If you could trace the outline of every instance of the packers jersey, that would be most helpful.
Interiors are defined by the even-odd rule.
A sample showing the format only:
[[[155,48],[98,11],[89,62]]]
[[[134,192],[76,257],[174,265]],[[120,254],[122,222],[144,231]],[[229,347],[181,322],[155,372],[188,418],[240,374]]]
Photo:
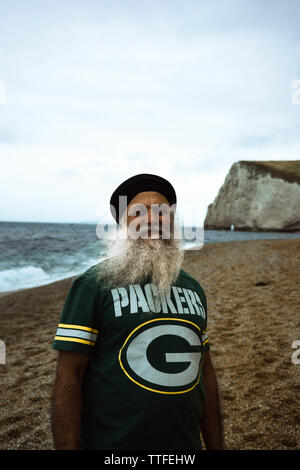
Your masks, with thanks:
[[[56,334],[52,345],[53,349],[90,354],[90,359],[83,385],[83,407],[81,431],[81,449],[121,450],[130,449],[187,449],[201,450],[199,422],[205,397],[202,379],[203,354],[210,348],[207,336],[207,305],[205,295],[199,283],[182,269],[170,290],[162,295],[149,280],[142,283],[110,289],[97,285],[95,271],[100,265],[94,265],[76,278],[70,288],[60,318]]]

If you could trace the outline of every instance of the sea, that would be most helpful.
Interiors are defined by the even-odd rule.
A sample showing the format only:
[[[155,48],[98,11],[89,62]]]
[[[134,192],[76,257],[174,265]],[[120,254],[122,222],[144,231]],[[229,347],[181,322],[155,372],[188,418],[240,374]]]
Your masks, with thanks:
[[[76,275],[83,272],[91,266],[106,258],[106,246],[101,235],[103,233],[97,224],[87,223],[66,223],[0,222],[0,293],[39,286]],[[300,238],[300,232],[291,233],[279,232],[251,232],[231,230],[214,230],[196,231],[195,227],[187,231],[183,230],[183,238],[182,245],[184,249],[193,249],[201,244],[221,242],[264,239]],[[192,229],[196,235],[192,239]],[[199,243],[199,235],[201,231],[202,237]]]

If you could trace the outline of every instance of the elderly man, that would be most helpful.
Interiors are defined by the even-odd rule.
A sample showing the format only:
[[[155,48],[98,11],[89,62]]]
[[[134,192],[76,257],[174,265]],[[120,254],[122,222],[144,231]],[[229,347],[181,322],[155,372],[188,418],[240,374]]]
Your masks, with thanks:
[[[120,228],[120,233],[125,234],[110,243],[107,259],[91,267],[74,280],[66,299],[52,347],[59,351],[51,408],[52,431],[56,449],[102,449],[106,450],[147,449],[201,449],[200,431],[207,449],[223,449],[223,436],[216,376],[211,362],[207,334],[207,307],[205,295],[199,283],[182,269],[183,255],[179,239],[174,236],[175,225],[173,207],[176,207],[176,195],[171,183],[157,175],[141,174],[128,179],[115,190],[111,198],[111,211]],[[152,207],[161,209],[154,222]],[[121,204],[121,197],[126,197],[126,204]]]

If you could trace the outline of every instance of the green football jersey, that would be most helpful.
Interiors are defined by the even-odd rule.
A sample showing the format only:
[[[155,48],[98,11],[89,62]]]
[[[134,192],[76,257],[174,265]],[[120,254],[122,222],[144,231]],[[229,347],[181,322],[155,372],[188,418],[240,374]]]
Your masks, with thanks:
[[[83,407],[81,431],[81,449],[121,450],[128,449],[187,449],[201,450],[199,422],[205,397],[202,379],[202,368],[203,354],[210,348],[207,336],[207,306],[205,294],[198,282],[181,268],[176,281],[166,294],[153,295],[158,292],[156,286],[150,282],[109,289],[99,286],[95,279],[95,268],[99,268],[99,264],[93,266],[77,277],[72,283],[63,308],[52,347],[53,349],[86,353],[91,356],[83,384]]]

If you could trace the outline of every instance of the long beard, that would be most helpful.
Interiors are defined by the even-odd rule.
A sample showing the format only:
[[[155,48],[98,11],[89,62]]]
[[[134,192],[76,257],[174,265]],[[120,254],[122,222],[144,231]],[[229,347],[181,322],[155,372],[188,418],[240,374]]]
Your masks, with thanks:
[[[115,238],[107,238],[105,241],[107,258],[100,264],[96,274],[97,279],[102,286],[108,289],[120,287],[125,287],[137,283],[142,283],[147,280],[155,285],[157,289],[157,294],[168,292],[172,284],[176,281],[181,269],[184,257],[184,251],[181,246],[182,238],[174,238],[174,234],[172,231],[169,238],[147,239],[139,238],[137,239],[127,238],[127,228],[124,227],[118,230]]]

